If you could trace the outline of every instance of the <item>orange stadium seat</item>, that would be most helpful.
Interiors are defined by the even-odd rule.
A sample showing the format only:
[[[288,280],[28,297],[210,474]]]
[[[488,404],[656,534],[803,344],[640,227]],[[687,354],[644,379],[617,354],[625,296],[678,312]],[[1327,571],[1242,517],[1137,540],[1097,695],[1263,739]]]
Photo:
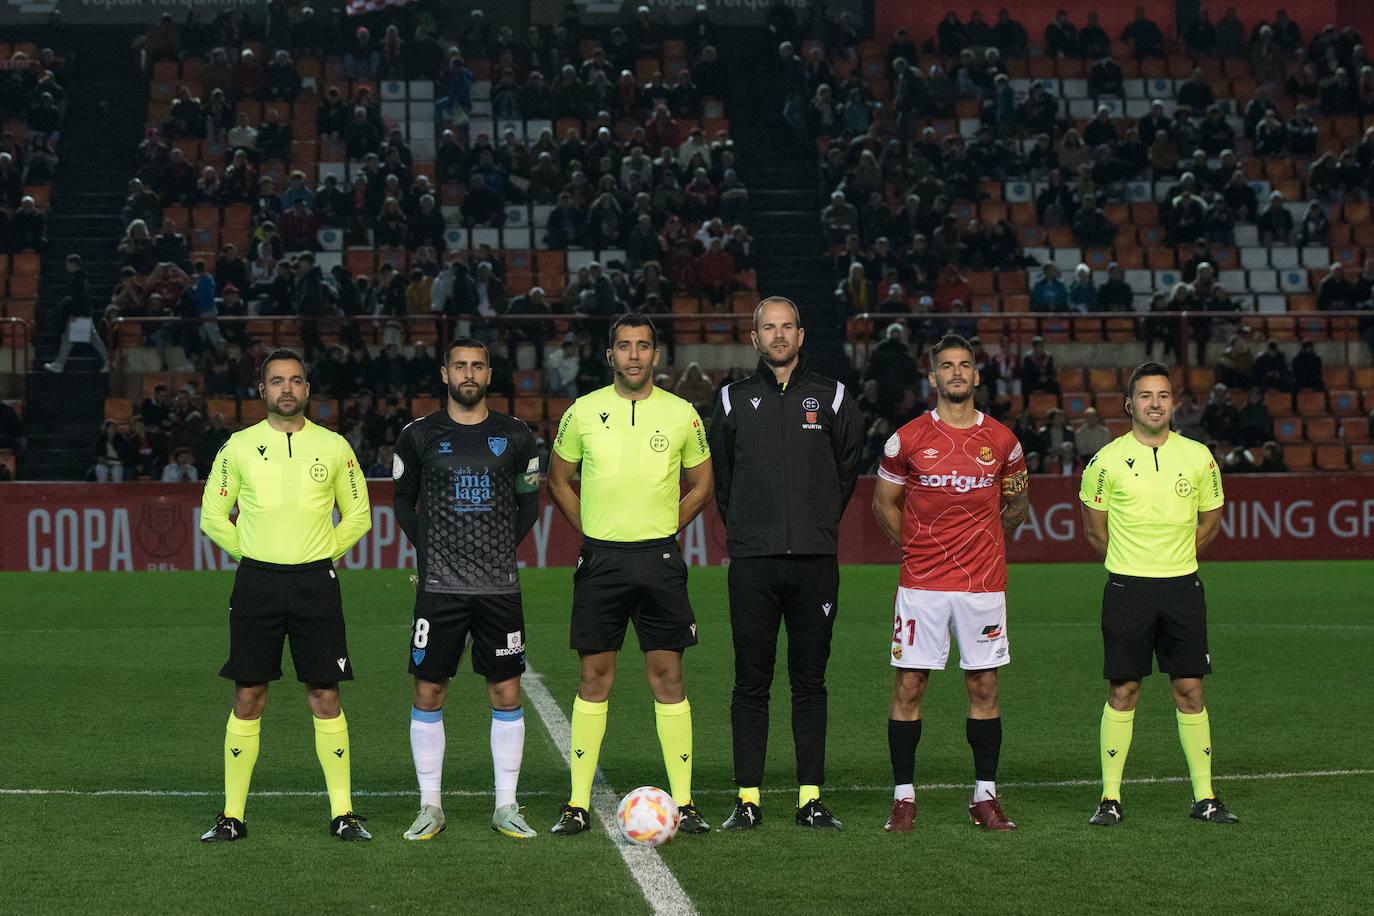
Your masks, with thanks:
[[[1318,444],[1315,450],[1315,466],[1321,470],[1345,470],[1350,467],[1347,449],[1344,444]]]
[[[1336,417],[1351,417],[1361,413],[1357,391],[1346,389],[1336,389],[1329,392],[1329,409],[1331,414]]]
[[[1124,401],[1120,391],[1112,392],[1100,392],[1094,395],[1094,406],[1103,419],[1122,419],[1126,418]]]
[[[1341,419],[1341,438],[1348,442],[1370,442],[1370,419],[1366,416],[1348,416]]]
[[[1351,466],[1358,471],[1369,472],[1374,471],[1374,445],[1363,444],[1351,446]]]
[[[1322,416],[1327,413],[1326,393],[1322,391],[1312,391],[1304,390],[1297,393],[1296,404],[1298,412],[1302,417],[1313,417]]]
[[[1284,444],[1284,462],[1290,471],[1305,471],[1314,469],[1313,447],[1308,443]]]
[[[1303,427],[1301,419],[1297,417],[1280,417],[1275,419],[1274,423],[1275,437],[1280,443],[1301,443],[1306,441],[1303,432]]]
[[[1338,441],[1337,430],[1337,421],[1335,417],[1329,416],[1309,418],[1305,425],[1305,433],[1308,441],[1317,444],[1331,443]]]
[[[1122,390],[1118,369],[1100,368],[1093,368],[1088,375],[1088,387],[1094,392],[1110,392],[1115,393]]]
[[[1062,391],[1083,391],[1087,386],[1085,370],[1079,367],[1062,367],[1057,370],[1057,379]]]
[[[1264,395],[1264,402],[1267,410],[1273,417],[1287,416],[1294,411],[1293,395],[1289,392],[1277,389],[1268,389]]]

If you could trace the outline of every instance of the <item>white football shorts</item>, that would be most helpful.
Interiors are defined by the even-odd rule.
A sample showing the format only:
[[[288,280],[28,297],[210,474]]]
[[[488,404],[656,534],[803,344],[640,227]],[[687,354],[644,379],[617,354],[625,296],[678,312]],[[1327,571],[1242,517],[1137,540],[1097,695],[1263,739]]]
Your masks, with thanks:
[[[960,654],[960,667],[965,670],[991,669],[1009,664],[1010,656],[1006,628],[1005,591],[977,593],[923,590],[899,587],[896,594],[891,657],[892,666],[905,669],[941,670],[945,668],[949,652],[951,631],[957,640]]]

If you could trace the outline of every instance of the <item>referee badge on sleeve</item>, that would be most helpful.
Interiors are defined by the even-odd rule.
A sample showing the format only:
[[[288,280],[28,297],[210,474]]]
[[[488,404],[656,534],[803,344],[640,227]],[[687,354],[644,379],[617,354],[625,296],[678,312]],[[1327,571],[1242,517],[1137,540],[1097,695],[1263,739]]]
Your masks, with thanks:
[[[900,453],[900,439],[899,434],[893,433],[886,442],[883,449],[884,455],[890,458],[894,458]]]
[[[393,466],[392,475],[394,480],[398,480],[405,474],[405,466],[400,454],[393,454]]]

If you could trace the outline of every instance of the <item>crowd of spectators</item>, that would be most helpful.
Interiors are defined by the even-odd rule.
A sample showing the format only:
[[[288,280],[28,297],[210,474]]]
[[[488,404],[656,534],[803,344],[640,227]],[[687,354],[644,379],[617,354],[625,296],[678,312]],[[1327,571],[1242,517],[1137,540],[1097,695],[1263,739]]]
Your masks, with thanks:
[[[47,248],[46,187],[52,182],[58,163],[57,149],[68,103],[65,62],[45,46],[32,57],[26,50],[16,50],[0,69],[0,121],[6,125],[0,136],[0,252],[43,251]]]
[[[1124,92],[1122,64],[1165,55],[1164,32],[1140,10],[1115,44],[1091,14],[1080,31],[1062,10],[1044,29],[1044,54],[1057,59],[1082,60],[1096,115],[1087,121],[1067,117],[1063,102],[1036,78],[1021,93],[1012,88],[1012,74],[1026,75],[1027,29],[1002,10],[992,26],[975,13],[967,24],[951,11],[922,49],[901,29],[893,36],[880,77],[857,65],[854,47],[831,41],[810,43],[804,62],[788,41],[779,46],[778,82],[786,88],[781,112],[808,147],[815,140],[820,153],[821,230],[828,256],[836,259],[836,298],[844,315],[873,310],[875,303],[901,311],[969,309],[953,271],[1017,271],[1037,265],[1020,247],[1025,234],[1000,217],[986,224],[977,218],[977,201],[988,199],[984,182],[1034,181],[1034,215],[1040,228],[1067,227],[1074,247],[1107,249],[1136,242],[1117,242],[1119,227],[1104,211],[1104,205],[1123,202],[1128,182],[1170,182],[1158,198],[1159,246],[1196,246],[1204,252],[1235,247],[1237,226],[1254,226],[1264,245],[1328,246],[1332,222],[1344,202],[1368,202],[1374,173],[1374,128],[1341,151],[1314,118],[1374,112],[1374,72],[1355,29],[1327,27],[1304,48],[1299,28],[1283,12],[1246,30],[1232,8],[1214,26],[1204,11],[1182,40],[1196,64],[1220,58],[1231,74],[1248,64],[1254,86],[1251,98],[1219,98],[1200,65],[1178,83],[1172,115],[1158,98],[1142,118],[1119,118]],[[1072,312],[1131,310],[1131,291],[1114,276],[1111,295],[1103,297],[1088,271],[1072,294],[1048,263],[1032,282],[1029,310]],[[1246,159],[1298,156],[1309,205],[1303,218],[1295,219],[1280,189],[1261,202],[1247,177]],[[1216,282],[1216,259],[1209,256],[1210,281],[1196,286],[1197,258],[1183,265],[1185,289],[1163,290],[1167,309],[1187,301],[1205,310],[1230,311],[1242,307],[1237,295]],[[978,122],[973,137],[949,128],[957,117]],[[864,265],[862,284],[849,269],[856,262]]]

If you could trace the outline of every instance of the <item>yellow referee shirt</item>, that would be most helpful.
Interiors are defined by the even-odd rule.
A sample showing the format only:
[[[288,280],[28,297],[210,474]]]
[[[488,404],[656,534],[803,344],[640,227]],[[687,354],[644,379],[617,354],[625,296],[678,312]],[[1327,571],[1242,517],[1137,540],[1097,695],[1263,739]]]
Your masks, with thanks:
[[[563,459],[574,464],[581,462],[581,519],[584,535],[599,540],[630,542],[675,536],[678,528],[678,505],[681,497],[680,468],[693,468],[710,458],[703,423],[690,403],[655,386],[649,397],[635,402],[619,396],[611,385],[578,398],[562,417],[553,450]]]
[[[233,434],[217,455],[205,483],[200,528],[231,556],[290,566],[343,556],[371,527],[369,496],[362,471],[349,444],[342,436],[307,421],[298,433],[277,432],[265,421]],[[237,526],[229,520],[229,512],[237,500],[239,508]],[[336,529],[333,523],[333,510],[337,502],[342,519]]]
[[[1104,565],[1110,572],[1130,576],[1164,578],[1191,574],[1198,569],[1195,539],[1199,512],[1220,508],[1224,501],[1220,472],[1209,450],[1202,444],[1171,432],[1161,447],[1143,445],[1129,432],[1100,449],[1084,470],[1079,499],[1090,509],[1108,512],[1108,546]]]

